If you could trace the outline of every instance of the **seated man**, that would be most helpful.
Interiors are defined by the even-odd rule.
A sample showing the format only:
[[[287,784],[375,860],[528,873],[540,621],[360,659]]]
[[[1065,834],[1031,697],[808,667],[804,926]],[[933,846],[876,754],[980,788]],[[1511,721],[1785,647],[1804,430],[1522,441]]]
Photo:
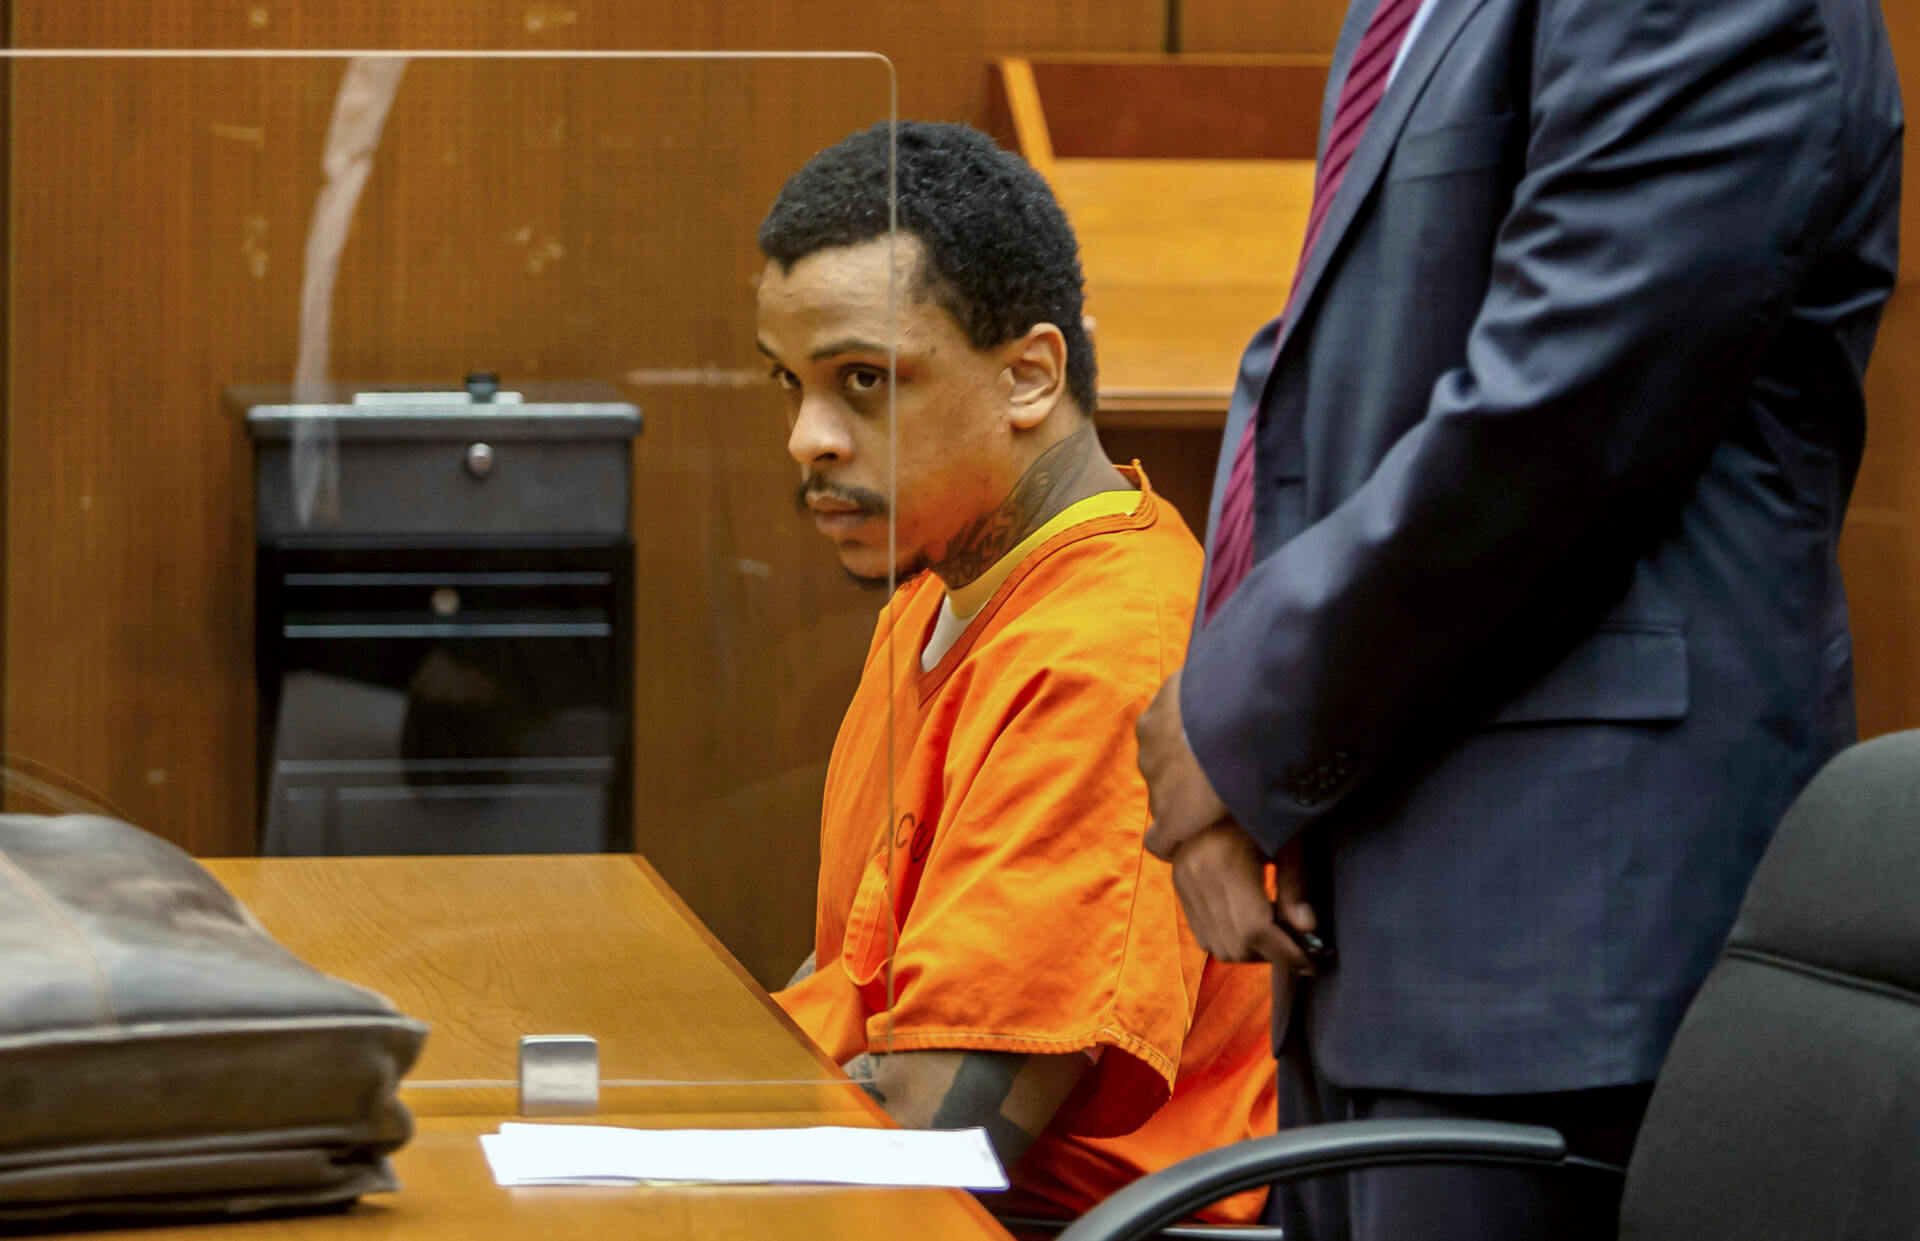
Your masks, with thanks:
[[[1273,1130],[1275,1109],[1265,972],[1207,959],[1183,921],[1167,867],[1142,853],[1147,791],[1135,767],[1134,721],[1184,652],[1202,557],[1192,533],[1137,469],[1116,469],[1094,433],[1094,359],[1084,327],[1076,240],[1045,183],[1031,167],[962,125],[901,124],[898,141],[896,420],[890,445],[888,134],[882,125],[822,151],[786,184],[760,229],[759,344],[790,404],[790,452],[803,470],[801,498],[853,577],[879,586],[899,575],[832,754],[823,809],[814,961],[777,999],[903,1125],[984,1128],[1009,1168],[1018,1208],[1077,1214],[1136,1177],[1203,1150]],[[1216,1206],[1210,1219],[1252,1220],[1263,1192]]]

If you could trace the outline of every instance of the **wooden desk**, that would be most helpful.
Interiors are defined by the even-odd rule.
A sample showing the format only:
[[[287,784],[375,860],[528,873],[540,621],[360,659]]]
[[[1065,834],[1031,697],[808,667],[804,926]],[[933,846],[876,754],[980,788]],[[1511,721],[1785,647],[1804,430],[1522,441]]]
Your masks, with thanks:
[[[1099,371],[1101,426],[1220,425],[1246,341],[1286,303],[1312,198],[1314,167],[1311,160],[1059,159],[1052,165],[1052,183],[1080,238]]]
[[[1222,427],[1243,349],[1255,331],[1285,306],[1311,206],[1319,114],[1330,65],[1326,57],[1082,56],[1001,57],[989,77],[989,129],[1047,176],[1079,236],[1099,371],[1098,423],[1104,445],[1117,460],[1139,457],[1159,490],[1198,532],[1204,527]]]
[[[343,1215],[87,1235],[124,1241],[359,1241],[403,1237],[466,1241],[525,1236],[548,1241],[606,1241],[608,1237],[713,1238],[915,1236],[917,1241],[1008,1237],[971,1196],[955,1192],[784,1187],[556,1188],[503,1190],[492,1183],[476,1138],[513,1114],[518,1038],[525,1033],[587,1033],[600,1039],[603,1077],[647,1082],[604,1089],[601,1123],[653,1127],[723,1127],[887,1124],[886,1116],[806,1041],[641,859],[624,856],[560,857],[248,859],[206,863],[282,943],[319,969],[374,988],[433,1028],[402,1096],[418,1117],[418,1134],[392,1160],[404,1187],[399,1194],[374,1196]]]

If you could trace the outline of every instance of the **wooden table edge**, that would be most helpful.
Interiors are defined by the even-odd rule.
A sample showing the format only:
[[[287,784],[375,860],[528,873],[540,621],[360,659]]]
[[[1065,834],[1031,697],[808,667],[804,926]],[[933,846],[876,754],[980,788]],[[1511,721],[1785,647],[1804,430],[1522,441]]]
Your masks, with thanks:
[[[642,875],[751,994],[759,1001],[778,1023],[796,1038],[821,1065],[844,1079],[845,1073],[766,991],[673,889],[643,855],[633,853],[631,860]],[[992,1227],[1011,1235],[1007,1227],[970,1191],[952,1190],[964,1199],[964,1205]],[[863,1090],[857,1090],[858,1101],[883,1127],[899,1129],[898,1123]]]
[[[843,1067],[833,1061],[772,997],[714,934],[643,855],[631,854],[631,861],[662,898],[687,924],[733,975],[783,1028],[800,1042],[818,1063],[836,1077],[845,1078]],[[858,1090],[859,1102],[886,1127],[899,1127],[885,1111],[863,1090]]]

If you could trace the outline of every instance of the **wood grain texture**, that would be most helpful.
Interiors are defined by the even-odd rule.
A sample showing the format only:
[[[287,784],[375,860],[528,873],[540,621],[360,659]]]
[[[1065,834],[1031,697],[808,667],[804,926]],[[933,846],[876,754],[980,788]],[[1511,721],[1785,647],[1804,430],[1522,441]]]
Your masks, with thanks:
[[[1348,6],[1346,0],[1181,0],[1181,51],[1192,53],[1306,53],[1327,55],[1332,51]]]
[[[1052,138],[1031,59],[1024,57],[1005,57],[998,61],[990,80],[993,92],[989,102],[989,131],[1005,146],[1018,152],[1044,176],[1052,179],[1055,153]]]
[[[1920,726],[1920,304],[1920,143],[1906,142],[1902,223],[1901,281],[1889,309],[1867,379],[1868,431],[1863,461],[1842,543],[1841,560],[1849,595],[1855,645],[1856,695],[1862,737]],[[1894,2],[1882,4],[1910,113],[1920,96],[1920,7]]]
[[[1039,108],[1045,115],[1012,132],[1021,152],[1034,160],[1031,131],[1037,129],[1047,140],[1049,157],[1118,158],[1313,159],[1316,153],[1320,112],[1329,62],[1323,56],[1094,56],[1081,54],[1004,60],[999,82],[1007,113],[1018,123],[1022,108]]]
[[[1894,0],[1884,0],[1881,4],[1911,121],[1914,101],[1920,97],[1920,8]],[[1906,193],[1902,211],[1903,237],[1909,240],[1920,237],[1920,194]],[[1920,279],[1920,247],[1909,243],[1902,248],[1901,269],[1906,280]],[[1920,166],[1920,149],[1910,140],[1905,145],[1906,186],[1914,186],[1914,170]]]
[[[1849,597],[1855,648],[1856,702],[1862,738],[1920,726],[1920,286],[1911,274],[1904,279],[1890,307],[1868,379],[1869,408],[1867,446],[1841,543],[1841,561]],[[1920,174],[1909,158],[1909,185]],[[1920,92],[1920,81],[1909,88]]]
[[[617,0],[452,0],[406,5],[320,0],[91,0],[87,5],[62,5],[49,0],[13,0],[15,46],[111,47],[436,48],[874,50],[892,57],[900,72],[902,116],[978,121],[985,103],[985,67],[993,55],[1056,52],[1159,52],[1165,35],[1163,0],[928,0],[908,6],[888,0],[854,0],[830,6],[750,0],[717,0],[695,5],[635,4]]]
[[[735,787],[798,788],[787,773],[820,760],[870,626],[870,604],[842,586],[828,551],[791,515],[779,402],[761,385],[751,343],[754,224],[782,177],[816,147],[886,111],[884,77],[861,65],[866,90],[840,89],[846,67],[433,62],[410,67],[339,274],[332,369],[342,379],[445,379],[479,368],[518,378],[589,376],[625,385],[650,419],[635,452],[639,599],[637,798],[653,834],[708,828]],[[241,852],[252,845],[248,445],[217,402],[222,384],[290,377],[306,220],[339,64],[302,62],[23,66],[17,93],[22,147],[16,238],[12,498],[8,749],[72,774],[133,818],[200,852]],[[798,825],[803,856],[817,796],[797,798],[737,824],[749,849],[775,854]],[[790,871],[780,969],[803,952],[811,868]],[[783,648],[793,630],[829,636]],[[840,703],[810,692],[823,676]],[[834,603],[856,615],[835,629]]]
[[[822,767],[880,602],[847,587],[822,540],[792,516],[779,401],[759,387],[752,337],[753,228],[782,180],[816,149],[886,114],[887,77],[876,67],[777,64],[633,68],[415,62],[402,87],[339,274],[333,373],[344,380],[444,380],[481,367],[515,378],[602,378],[620,385],[646,409],[647,430],[635,447],[639,649],[636,665],[636,840],[762,981],[782,979],[807,948]],[[245,438],[218,410],[222,385],[291,377],[303,244],[339,65],[39,65],[15,83],[12,382],[8,435],[5,748],[64,774],[137,822],[205,855],[253,849],[249,461]],[[902,115],[980,120],[989,56],[1012,52],[1157,50],[1163,14],[1158,0],[1087,0],[678,6],[485,0],[402,6],[293,0],[105,0],[80,6],[30,0],[12,5],[16,47],[878,48],[898,64]]]
[[[1284,304],[1311,204],[1313,169],[1311,161],[1143,160],[1061,160],[1055,166],[1055,187],[1081,239],[1103,400],[1165,397],[1210,401],[1223,410],[1247,339]]]
[[[779,1016],[651,876],[627,856],[257,859],[220,860],[209,867],[288,949],[322,971],[372,987],[432,1028],[412,1082],[514,1080],[520,1037],[531,1034],[588,1034],[600,1040],[603,1077],[678,1083],[820,1082],[839,1076]]]
[[[1046,135],[1045,170],[1079,236],[1099,372],[1099,423],[1104,444],[1117,459],[1137,458],[1194,530],[1203,532],[1221,428],[1245,341],[1285,303],[1311,203],[1317,114],[1327,69],[1325,57],[1166,56],[1124,57],[1053,56],[1004,63],[997,97],[1005,136],[1031,157],[1037,132]],[[1037,101],[1042,118],[1013,123]]]
[[[208,865],[282,943],[318,968],[382,992],[432,1027],[422,1059],[402,1091],[419,1120],[415,1138],[393,1158],[403,1190],[367,1200],[346,1215],[92,1234],[169,1241],[273,1236],[291,1241],[360,1241],[386,1237],[476,1239],[535,1236],[553,1239],[894,1236],[907,1231],[930,1239],[1006,1237],[971,1196],[957,1192],[845,1190],[822,1187],[699,1187],[500,1189],[489,1176],[477,1139],[514,1115],[510,1089],[431,1090],[432,1078],[509,1075],[522,1032],[594,1033],[601,1040],[602,1074],[661,1078],[660,1086],[608,1088],[593,1124],[698,1128],[888,1124],[882,1112],[808,1045],[645,864],[626,857],[217,860]]]

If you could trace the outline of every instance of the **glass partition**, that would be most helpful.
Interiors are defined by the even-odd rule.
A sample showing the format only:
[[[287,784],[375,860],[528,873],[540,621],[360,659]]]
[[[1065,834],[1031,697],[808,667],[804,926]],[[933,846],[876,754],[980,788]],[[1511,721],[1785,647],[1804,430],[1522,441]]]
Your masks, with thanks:
[[[786,178],[823,146],[894,115],[892,67],[874,55],[14,53],[0,62],[10,79],[4,727],[12,810],[109,812],[208,858],[266,858],[216,867],[270,928],[324,969],[404,983],[402,1005],[434,1026],[407,1095],[418,1111],[498,1108],[524,1034],[592,1034],[616,1112],[665,1107],[690,1084],[734,1084],[697,1107],[775,1112],[832,1087],[803,1043],[757,1059],[734,1044],[770,1016],[747,987],[721,996],[683,965],[709,949],[671,903],[682,900],[762,985],[780,986],[811,947],[821,797],[828,757],[894,582],[858,590],[795,495],[794,407],[756,339],[757,226]],[[368,862],[318,886],[279,859],[452,854],[491,858],[459,885],[427,883],[398,864]],[[878,284],[880,348],[891,356],[898,270]],[[892,451],[892,385],[886,386],[873,445]],[[645,866],[595,870],[579,855],[638,853]],[[871,778],[891,785],[892,753],[873,753]],[[870,475],[897,507],[891,463]],[[678,1022],[622,1020],[642,1008]]]

